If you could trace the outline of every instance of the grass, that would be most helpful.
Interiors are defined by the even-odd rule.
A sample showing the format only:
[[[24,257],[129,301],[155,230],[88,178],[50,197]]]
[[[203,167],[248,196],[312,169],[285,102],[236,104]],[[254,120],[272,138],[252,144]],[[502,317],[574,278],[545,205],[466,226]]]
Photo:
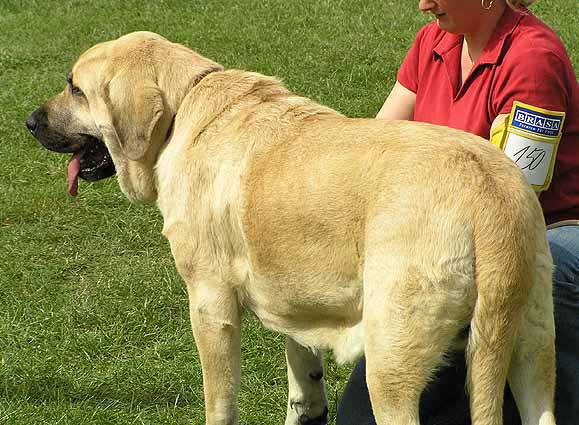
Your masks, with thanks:
[[[416,1],[370,0],[240,0],[233,2],[209,0],[139,2],[103,0],[0,0],[0,246],[0,424],[204,424],[201,371],[189,327],[186,290],[175,270],[167,243],[160,234],[161,218],[155,207],[129,204],[113,179],[93,185],[81,183],[80,196],[72,200],[66,193],[65,157],[42,150],[23,127],[26,116],[47,98],[63,88],[65,76],[78,54],[95,43],[135,30],[151,30],[191,47],[229,67],[248,69],[280,77],[293,90],[353,116],[374,116],[395,79],[396,71],[418,28],[429,19],[416,11]],[[266,331],[249,315],[244,319],[242,384],[240,398],[241,421],[245,424],[282,424],[285,413],[286,385],[283,337]],[[567,46],[575,67],[579,67],[579,12],[576,0],[541,0],[534,10],[559,33]],[[328,362],[327,381],[332,415],[349,371]]]

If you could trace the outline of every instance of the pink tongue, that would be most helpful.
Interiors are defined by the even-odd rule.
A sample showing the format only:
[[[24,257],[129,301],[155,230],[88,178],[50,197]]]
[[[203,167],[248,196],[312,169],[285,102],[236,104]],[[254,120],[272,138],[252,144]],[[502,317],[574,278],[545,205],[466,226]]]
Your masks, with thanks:
[[[78,178],[80,171],[80,154],[76,152],[72,157],[68,164],[68,193],[72,196],[76,196],[78,192]]]

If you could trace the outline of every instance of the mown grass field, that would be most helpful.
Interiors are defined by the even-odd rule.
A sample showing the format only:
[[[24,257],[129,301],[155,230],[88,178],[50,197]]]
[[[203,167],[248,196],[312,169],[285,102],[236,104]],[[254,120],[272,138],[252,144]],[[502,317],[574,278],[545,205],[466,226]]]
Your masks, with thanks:
[[[377,112],[395,79],[396,71],[418,28],[430,18],[417,12],[416,1],[340,0],[135,1],[91,0],[0,0],[0,424],[204,424],[201,371],[190,331],[185,288],[174,267],[167,242],[161,237],[161,217],[154,206],[130,205],[121,193],[114,178],[95,184],[81,183],[79,197],[72,199],[66,193],[66,157],[43,150],[23,126],[26,116],[47,98],[63,88],[66,75],[78,55],[93,44],[136,30],[149,30],[186,45],[229,67],[252,70],[280,77],[294,91],[313,98],[350,116],[369,117]],[[241,424],[283,424],[286,406],[286,379],[282,337],[264,330],[249,314],[244,319],[242,381],[240,397]],[[540,0],[534,9],[563,38],[574,63],[579,70],[579,5],[576,0]],[[326,376],[332,417],[349,369],[329,362]]]

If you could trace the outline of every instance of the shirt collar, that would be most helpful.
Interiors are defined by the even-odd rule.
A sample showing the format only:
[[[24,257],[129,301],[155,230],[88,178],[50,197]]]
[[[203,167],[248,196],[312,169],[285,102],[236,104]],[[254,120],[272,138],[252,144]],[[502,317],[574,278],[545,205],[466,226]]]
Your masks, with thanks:
[[[516,28],[522,18],[531,12],[525,9],[520,11],[514,10],[507,6],[496,28],[478,60],[478,64],[496,64],[501,57],[504,51],[504,46],[507,40]],[[464,36],[445,32],[443,36],[433,49],[433,55],[441,58],[452,49],[461,44]]]

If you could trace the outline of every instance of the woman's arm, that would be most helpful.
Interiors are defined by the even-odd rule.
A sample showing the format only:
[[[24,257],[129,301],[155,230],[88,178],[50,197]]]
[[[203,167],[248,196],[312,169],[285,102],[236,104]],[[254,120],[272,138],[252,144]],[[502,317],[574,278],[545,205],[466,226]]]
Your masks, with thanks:
[[[382,119],[399,120],[413,120],[415,103],[416,101],[416,94],[405,87],[397,81],[377,115],[376,118]]]
[[[509,117],[509,114],[499,114],[494,120],[491,126],[491,130],[490,132],[492,135],[493,130],[500,125],[505,122],[505,119]],[[540,197],[540,195],[542,191],[540,190],[535,190],[537,197]]]

